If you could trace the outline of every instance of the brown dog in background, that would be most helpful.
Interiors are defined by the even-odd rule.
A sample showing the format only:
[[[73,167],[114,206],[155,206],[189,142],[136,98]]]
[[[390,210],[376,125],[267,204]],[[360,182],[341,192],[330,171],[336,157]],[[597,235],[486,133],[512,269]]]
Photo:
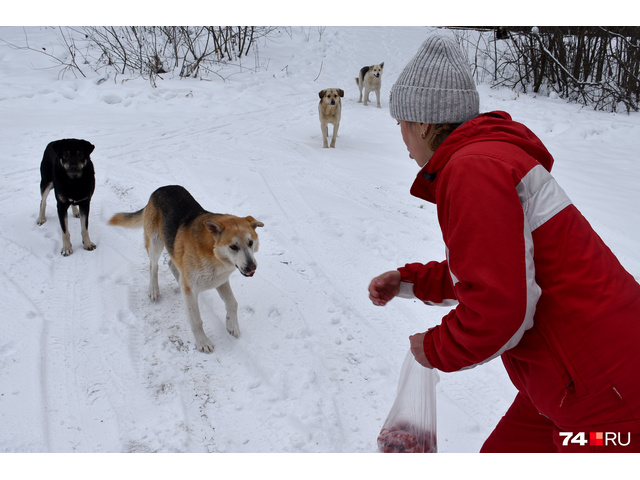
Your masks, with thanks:
[[[230,286],[229,277],[236,268],[246,277],[254,276],[257,266],[254,253],[258,251],[258,237],[255,229],[265,225],[249,216],[243,218],[225,214],[216,214],[206,211],[182,186],[166,186],[158,189],[152,194],[146,207],[134,213],[118,213],[111,218],[108,224],[132,228],[143,227],[146,247],[150,261],[150,273],[149,296],[153,302],[159,297],[158,272],[158,261],[165,246],[170,256],[169,266],[181,289],[197,349],[203,353],[213,352],[214,345],[205,334],[198,304],[198,294],[203,291],[216,288],[226,307],[226,327],[228,332],[238,338],[240,334],[237,313],[238,305]]]
[[[341,98],[344,97],[344,90],[337,88],[329,88],[319,92],[320,101],[318,107],[323,143],[323,148],[328,148],[328,124],[333,124],[333,129],[330,147],[335,149],[335,145],[341,118]]]

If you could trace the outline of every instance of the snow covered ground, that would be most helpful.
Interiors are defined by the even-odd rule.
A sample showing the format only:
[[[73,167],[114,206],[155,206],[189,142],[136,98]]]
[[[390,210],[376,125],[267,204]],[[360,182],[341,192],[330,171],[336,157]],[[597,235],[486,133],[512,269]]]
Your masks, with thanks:
[[[448,310],[399,299],[380,309],[369,302],[366,287],[373,276],[408,262],[442,259],[444,254],[434,206],[411,197],[408,191],[417,170],[387,109],[390,86],[432,28],[421,27],[289,27],[279,37],[259,42],[259,56],[245,58],[246,73],[204,81],[165,76],[154,89],[143,79],[62,76],[42,53],[11,48],[0,40],[0,248],[3,266],[0,276],[0,452],[90,452],[375,453],[376,437],[393,401],[409,335],[435,325]],[[640,216],[638,202],[640,114],[606,114],[551,98],[538,98],[480,85],[481,111],[504,109],[539,135],[556,159],[553,174],[634,277],[640,277]],[[106,225],[113,213],[140,209],[157,187],[170,184],[184,185],[207,210],[253,216],[262,222],[257,274],[249,279],[235,273],[230,280],[239,304],[241,336],[238,340],[225,333],[223,303],[214,290],[199,296],[205,330],[216,346],[210,356],[196,351],[177,286],[163,256],[160,272],[161,299],[152,304],[147,295],[148,263],[141,232]],[[441,452],[477,452],[516,394],[499,360],[462,373],[441,374],[438,386],[438,445]],[[52,193],[44,226],[36,226],[39,201],[39,166],[46,143],[66,136],[91,140],[97,185],[90,217],[90,233],[98,248],[91,252],[81,249],[79,221],[69,218],[74,255],[62,258],[60,232]],[[323,149],[317,113],[318,91],[328,87],[344,88],[342,123],[336,149]],[[355,77],[362,66],[385,61],[381,108],[359,104]],[[62,53],[54,28],[0,27],[0,39]]]

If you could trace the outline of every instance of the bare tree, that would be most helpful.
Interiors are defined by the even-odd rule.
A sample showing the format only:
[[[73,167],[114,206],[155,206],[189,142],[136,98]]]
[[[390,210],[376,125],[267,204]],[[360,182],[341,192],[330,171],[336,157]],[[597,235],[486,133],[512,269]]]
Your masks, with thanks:
[[[550,94],[554,92],[561,97],[601,110],[612,111],[637,111],[640,107],[640,27],[500,27],[500,31],[494,28],[466,30],[459,30],[457,35],[459,42],[474,54],[474,74],[478,80],[488,80],[492,85],[508,87],[518,91]]]

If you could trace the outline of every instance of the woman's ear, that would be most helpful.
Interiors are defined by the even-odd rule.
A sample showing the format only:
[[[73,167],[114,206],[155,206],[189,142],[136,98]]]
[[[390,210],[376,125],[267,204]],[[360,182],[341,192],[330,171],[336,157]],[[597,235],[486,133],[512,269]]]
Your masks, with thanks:
[[[431,135],[433,127],[434,129],[434,124],[423,123],[419,123],[420,133],[421,138],[424,140],[428,139]]]

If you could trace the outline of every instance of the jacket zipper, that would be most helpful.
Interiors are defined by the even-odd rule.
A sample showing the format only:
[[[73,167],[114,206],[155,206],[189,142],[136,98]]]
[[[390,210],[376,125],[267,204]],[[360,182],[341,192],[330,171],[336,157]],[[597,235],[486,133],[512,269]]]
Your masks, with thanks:
[[[573,383],[574,383],[572,378],[570,378],[570,382],[565,386],[563,398],[562,396],[559,406],[559,408],[563,408],[563,404],[569,392],[569,389],[572,387]]]

